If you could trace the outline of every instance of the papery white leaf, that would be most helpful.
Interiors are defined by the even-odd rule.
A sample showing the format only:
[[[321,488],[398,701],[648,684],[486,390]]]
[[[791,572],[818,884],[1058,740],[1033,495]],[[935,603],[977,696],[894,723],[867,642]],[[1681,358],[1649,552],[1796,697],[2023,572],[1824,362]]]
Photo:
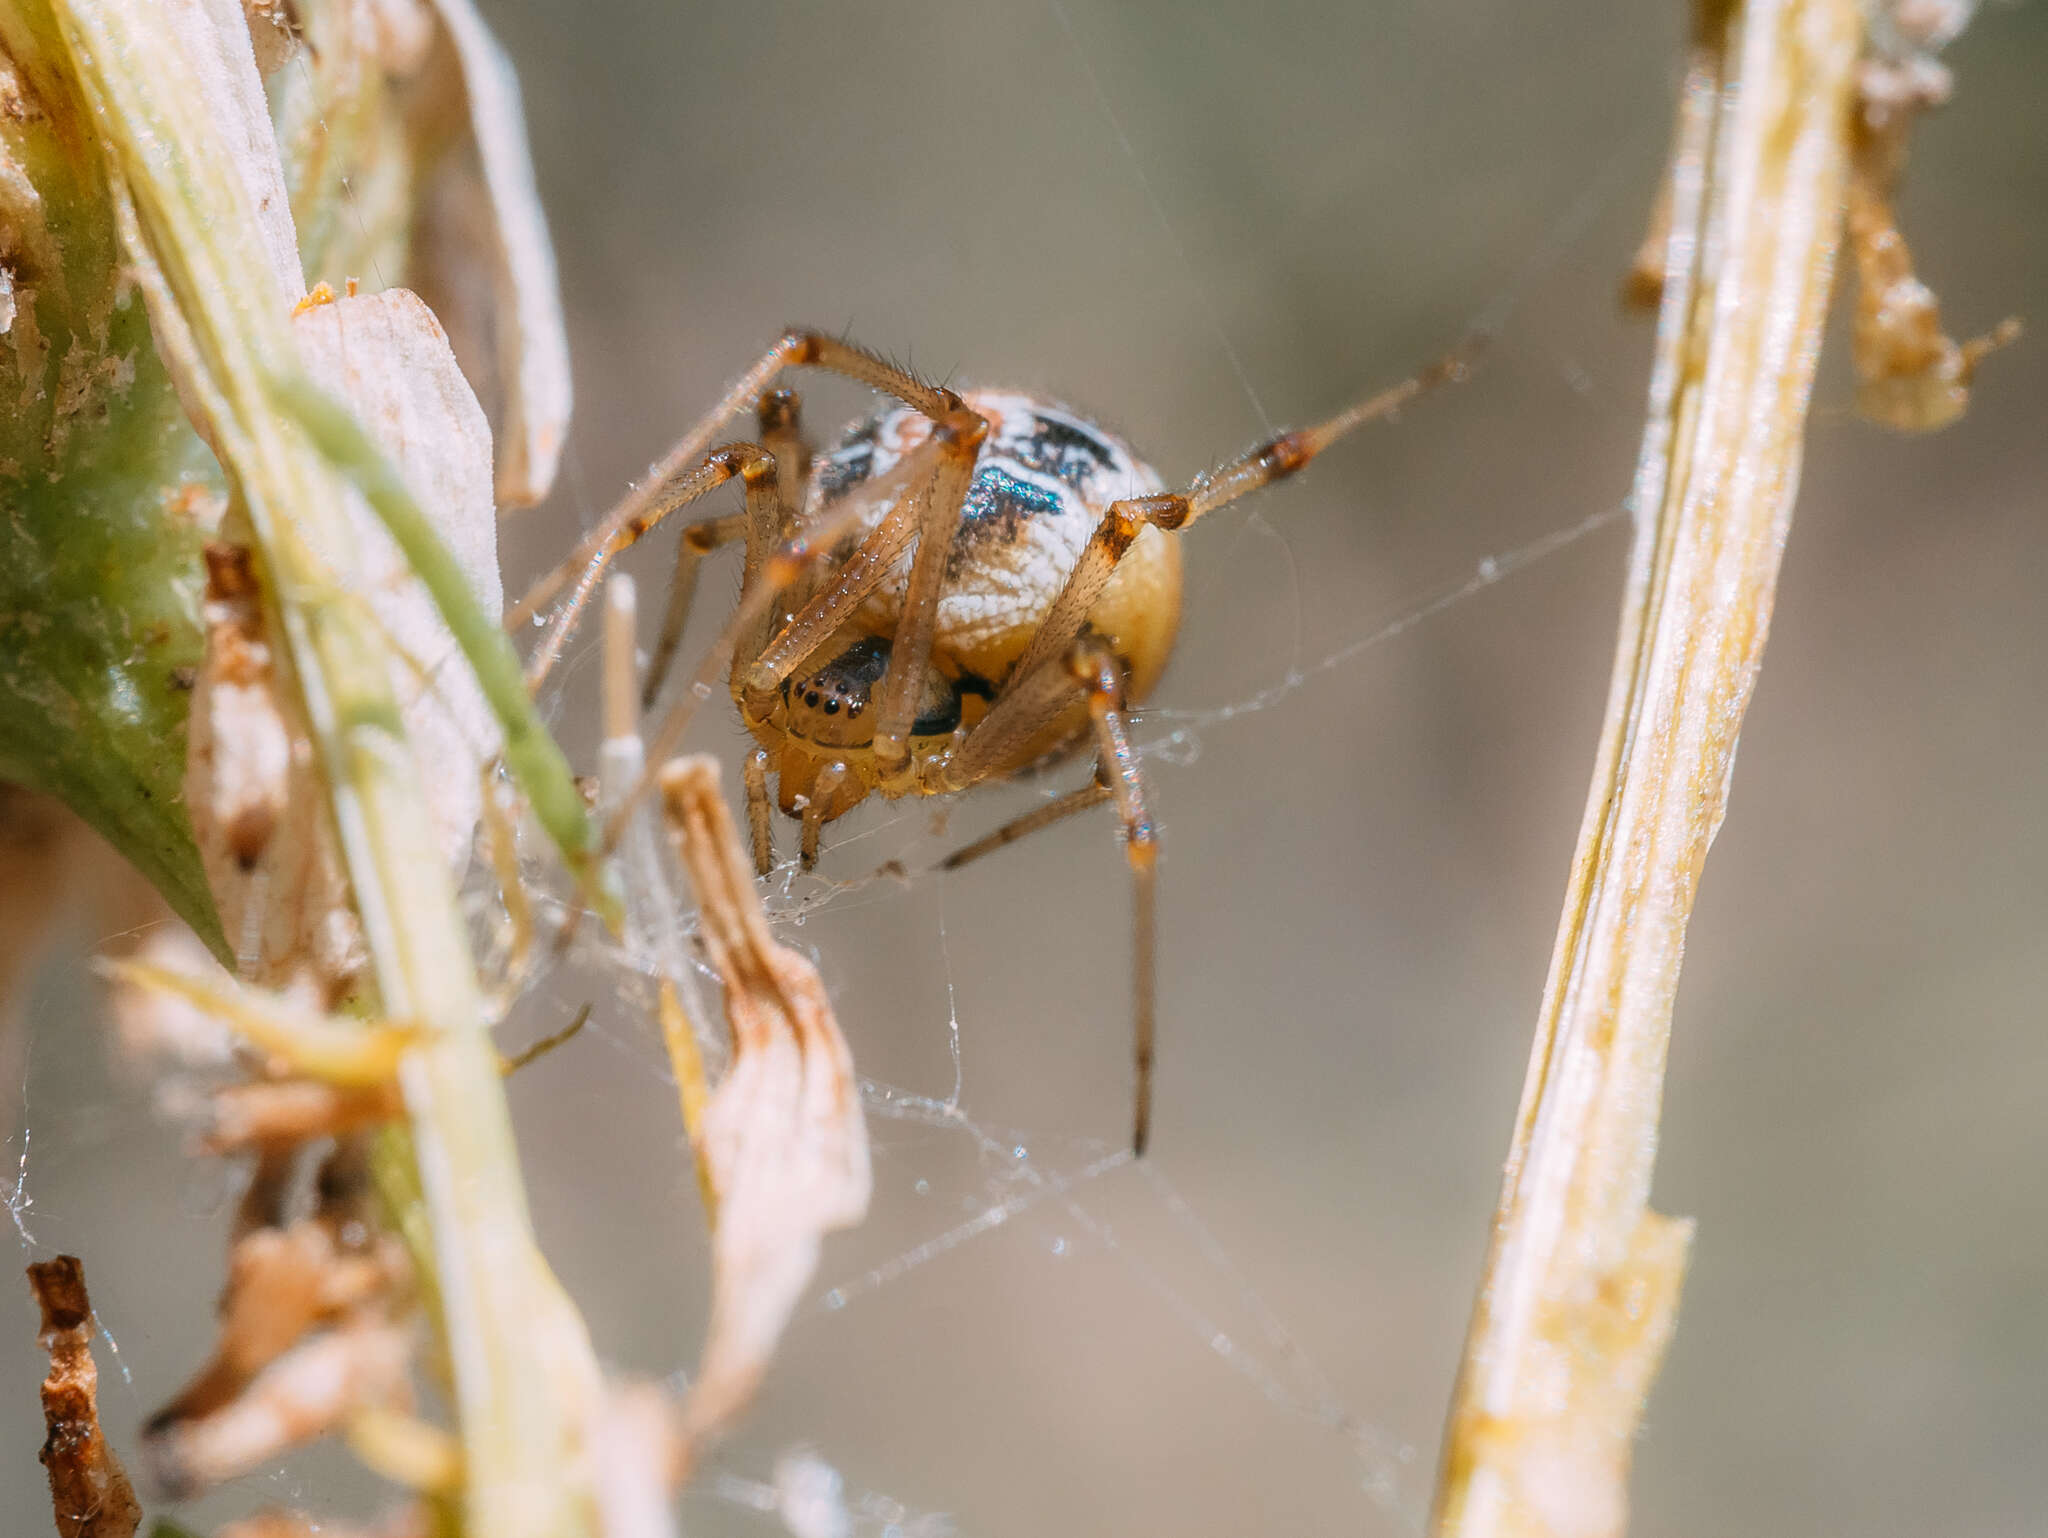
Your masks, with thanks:
[[[293,325],[306,367],[321,385],[347,403],[419,501],[437,518],[439,533],[489,613],[503,607],[491,479],[491,438],[481,408],[459,368],[441,326],[421,298],[407,290],[395,289],[304,307]],[[498,727],[459,648],[375,514],[351,491],[357,570],[395,653],[392,682],[422,773],[437,831],[451,864],[466,859],[480,811],[481,765],[498,750]]]

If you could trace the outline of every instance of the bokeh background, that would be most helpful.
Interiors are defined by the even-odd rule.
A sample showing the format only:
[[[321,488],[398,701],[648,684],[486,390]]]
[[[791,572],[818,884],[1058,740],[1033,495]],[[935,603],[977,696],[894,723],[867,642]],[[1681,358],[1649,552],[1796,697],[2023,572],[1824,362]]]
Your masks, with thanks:
[[[1179,655],[1141,730],[1164,825],[1162,1047],[1154,1160],[1089,1175],[1127,1129],[1126,884],[1107,813],[1065,825],[954,877],[853,883],[891,856],[916,868],[1047,793],[1039,784],[980,793],[948,809],[870,807],[840,827],[820,883],[778,883],[824,969],[861,1068],[879,1084],[944,1101],[954,1090],[974,1128],[873,1115],[877,1188],[871,1223],[834,1240],[757,1411],[684,1507],[689,1532],[757,1534],[777,1458],[805,1446],[843,1474],[864,1532],[984,1534],[1415,1532],[1478,1266],[1598,727],[1627,534],[1617,521],[1390,638],[1317,666],[1531,542],[1617,505],[1630,479],[1650,337],[1614,300],[1663,161],[1682,19],[1679,5],[1097,1],[672,5],[501,1],[486,8],[520,68],[570,316],[580,410],[562,490],[506,527],[508,588],[542,568],[787,321],[839,328],[940,376],[1037,387],[1099,413],[1175,479],[1426,363],[1483,311],[1507,316],[1478,376],[1188,537],[1189,598]],[[1936,439],[1904,440],[1853,421],[1839,346],[1825,362],[1774,633],[1685,961],[1655,1202],[1700,1224],[1677,1335],[1636,1456],[1635,1531],[2037,1534],[2048,1506],[2048,1190],[2048,831],[2043,646],[2048,637],[2048,348],[2032,338],[1987,366],[1972,415]],[[110,1423],[125,1442],[204,1352],[230,1196],[105,1056],[78,933],[30,997],[24,1095],[0,1120],[7,1191],[28,1135],[21,1260],[62,1248],[84,1255],[122,1364],[105,1362]],[[542,1238],[610,1364],[660,1376],[693,1362],[706,1307],[702,1227],[656,1035],[605,977],[558,974],[508,1034],[534,1033],[596,996],[595,1030],[513,1083]],[[1991,6],[1951,52],[1958,98],[1919,132],[1903,205],[1917,257],[1959,332],[2048,312],[2048,103],[2040,6]],[[31,1309],[19,1295],[0,1334],[0,1534],[43,1533]],[[198,1518],[281,1500],[369,1510],[375,1493],[334,1454],[313,1454],[216,1497]],[[595,678],[587,652],[565,670],[557,718],[587,760]],[[859,392],[821,382],[807,396],[819,432],[861,409]],[[697,734],[736,771],[742,734],[723,712]],[[633,563],[656,585],[668,545]]]

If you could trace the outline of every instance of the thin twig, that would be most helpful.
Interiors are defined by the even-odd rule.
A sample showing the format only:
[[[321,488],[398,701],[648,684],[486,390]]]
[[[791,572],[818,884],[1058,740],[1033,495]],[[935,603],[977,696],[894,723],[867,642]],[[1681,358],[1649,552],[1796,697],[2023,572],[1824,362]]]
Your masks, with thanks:
[[[58,1538],[131,1538],[142,1515],[129,1480],[102,1433],[97,1408],[97,1371],[91,1349],[94,1318],[79,1259],[61,1256],[28,1267],[28,1276],[42,1313],[40,1341],[50,1355],[50,1371],[40,1390],[48,1435],[40,1456],[47,1469]]]

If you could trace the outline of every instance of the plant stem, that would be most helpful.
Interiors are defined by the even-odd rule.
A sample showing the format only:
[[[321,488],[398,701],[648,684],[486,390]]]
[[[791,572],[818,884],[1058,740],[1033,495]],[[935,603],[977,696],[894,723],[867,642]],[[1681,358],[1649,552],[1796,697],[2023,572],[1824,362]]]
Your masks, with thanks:
[[[428,1218],[465,1465],[464,1517],[477,1538],[532,1538],[588,1532],[592,1519],[579,1445],[597,1376],[582,1325],[540,1256],[532,1235],[502,1088],[466,936],[392,693],[385,644],[346,595],[353,545],[341,476],[271,405],[268,382],[296,365],[288,321],[298,275],[279,269],[221,113],[208,111],[207,64],[191,45],[203,7],[188,0],[68,0],[58,18],[116,179],[133,196],[144,248],[130,257],[157,265],[179,311],[211,408],[205,426],[232,479],[263,563],[267,599],[326,775],[334,820],[375,971],[381,1011],[422,1026],[426,1040],[399,1068]]]
[[[1805,417],[1840,233],[1862,15],[1855,0],[1703,2],[1681,106],[1655,370],[1632,500],[1637,520],[1608,707],[1481,1284],[1447,1426],[1434,1521],[1438,1535],[1609,1534],[1625,1527],[1628,1457],[1644,1400],[1671,1331],[1692,1226],[1647,1209],[1668,1036],[1685,934],[1705,856],[1723,816],[1739,727],[1757,676],[1796,488]]]

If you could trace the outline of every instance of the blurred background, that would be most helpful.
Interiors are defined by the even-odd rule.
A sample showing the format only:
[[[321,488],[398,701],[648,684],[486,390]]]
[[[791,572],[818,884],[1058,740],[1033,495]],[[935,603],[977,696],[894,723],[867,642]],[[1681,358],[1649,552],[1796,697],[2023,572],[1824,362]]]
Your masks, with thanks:
[[[817,954],[871,1095],[877,1197],[866,1227],[834,1238],[757,1409],[684,1505],[690,1533],[771,1533],[774,1470],[804,1448],[842,1475],[862,1534],[1416,1532],[1483,1248],[1605,692],[1627,530],[1617,519],[1378,643],[1359,645],[1481,571],[1619,504],[1635,452],[1651,336],[1615,302],[1664,160],[1683,14],[1677,4],[1374,3],[496,3],[485,8],[519,66],[576,349],[578,424],[558,495],[505,526],[508,590],[548,565],[788,321],[839,329],[945,378],[1043,389],[1116,426],[1172,481],[1426,364],[1484,311],[1506,318],[1473,381],[1347,443],[1303,477],[1192,531],[1182,643],[1140,731],[1164,832],[1162,1034],[1154,1155],[1142,1168],[1115,1159],[1129,1124],[1128,887],[1107,812],[1067,823],[950,878],[861,881],[890,857],[916,870],[1086,771],[932,807],[871,805],[836,827],[818,881],[776,878],[788,938]],[[2021,312],[2037,332],[1987,365],[1970,416],[1938,437],[1910,441],[1855,422],[1840,347],[1826,356],[1773,636],[1692,934],[1675,1029],[1655,1206],[1700,1225],[1672,1352],[1649,1409],[1634,1479],[1635,1532],[2038,1533],[2048,1502],[2048,1191],[2046,602],[2048,107],[2040,7],[1991,6],[1950,52],[1958,97],[1919,131],[1901,207],[1920,267],[1959,336]],[[225,1175],[193,1166],[104,1053],[79,932],[30,997],[23,1098],[0,1119],[0,1192],[20,1184],[21,1258],[81,1253],[120,1359],[102,1361],[110,1425],[123,1445],[204,1354],[232,1195]],[[597,997],[594,1030],[511,1085],[542,1240],[612,1366],[659,1376],[693,1365],[706,1308],[703,1229],[658,1036],[596,973],[555,976],[507,1036],[522,1041]],[[0,1314],[0,1535],[44,1533],[32,1309],[20,1294]],[[375,1490],[326,1452],[214,1497],[196,1521],[279,1501],[374,1510]],[[591,762],[596,674],[581,648],[553,703],[580,762]],[[815,434],[860,412],[860,391],[805,384]],[[744,735],[721,709],[696,734],[736,775]],[[890,1095],[949,1099],[965,1120],[887,1115]],[[632,566],[656,588],[672,548],[658,540]]]

